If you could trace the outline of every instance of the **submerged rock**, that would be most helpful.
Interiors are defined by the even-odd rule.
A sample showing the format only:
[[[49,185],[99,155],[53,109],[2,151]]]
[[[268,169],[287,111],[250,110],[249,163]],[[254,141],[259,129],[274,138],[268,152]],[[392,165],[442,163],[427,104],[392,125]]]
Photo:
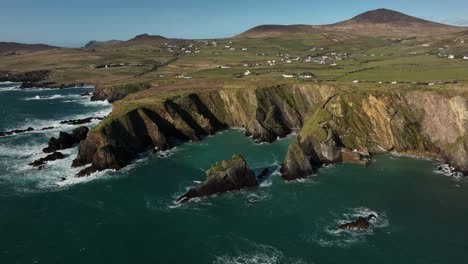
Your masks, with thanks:
[[[345,230],[364,230],[369,228],[370,226],[370,222],[373,218],[377,218],[376,217],[374,214],[370,214],[367,218],[360,216],[353,222],[343,224],[339,226],[338,225],[338,229]]]
[[[304,152],[298,143],[292,143],[289,148],[285,158],[284,163],[281,169],[282,176],[285,180],[290,181],[298,179],[304,178],[310,175],[314,172],[309,159]]]
[[[17,129],[9,131],[1,132],[0,133],[0,137],[9,136],[9,135],[25,133],[25,132],[29,132],[34,131],[34,128],[30,127],[26,128],[28,129]]]
[[[55,152],[51,154],[50,154],[43,158],[38,159],[31,163],[29,163],[29,165],[34,167],[38,167],[38,169],[42,169],[43,167],[47,162],[48,161],[52,161],[65,158],[65,156],[60,152]]]
[[[181,202],[183,203],[197,197],[204,197],[219,193],[221,193],[256,187],[258,184],[255,176],[252,170],[248,167],[246,162],[242,156],[238,155],[234,155],[231,159],[218,162],[213,165],[206,173],[207,179],[199,186],[190,190],[179,198],[178,198],[177,202]]]

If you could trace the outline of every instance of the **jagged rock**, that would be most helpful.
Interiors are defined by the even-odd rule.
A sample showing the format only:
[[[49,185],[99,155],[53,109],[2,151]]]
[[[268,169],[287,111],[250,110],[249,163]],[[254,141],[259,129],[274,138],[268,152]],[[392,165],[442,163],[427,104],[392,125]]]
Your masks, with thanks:
[[[302,178],[309,176],[313,173],[313,169],[308,158],[298,143],[292,143],[289,148],[285,158],[284,163],[281,169],[282,176],[285,180],[290,181]]]
[[[93,166],[89,166],[79,172],[76,176],[78,178],[89,176],[91,174],[97,171],[99,171]]]
[[[87,176],[97,171],[101,171],[106,169],[110,169],[119,170],[128,165],[134,156],[124,149],[119,147],[115,147],[109,145],[104,147],[97,150],[92,157],[92,165],[87,167],[79,172],[75,177],[82,177]],[[87,164],[89,162],[84,162],[80,160],[74,160],[72,166],[76,167]],[[87,144],[83,144],[79,146],[86,145]]]
[[[73,135],[70,134],[65,132],[60,132],[59,137],[57,138],[53,137],[49,139],[48,146],[49,147],[44,148],[42,152],[47,153],[55,152],[55,151],[69,148],[73,146],[75,142]]]
[[[85,93],[81,93],[80,96],[85,97],[83,96],[88,96],[92,95],[88,92],[83,92]]]
[[[50,138],[48,143],[48,147],[44,148],[43,151],[45,153],[50,153],[59,150],[70,148],[75,144],[85,139],[87,134],[89,130],[87,127],[78,127],[73,130],[72,134],[70,134],[66,132],[60,132],[58,139],[54,137]]]
[[[370,226],[370,222],[373,218],[377,218],[376,217],[374,214],[370,214],[367,218],[360,216],[358,217],[356,221],[348,223],[343,224],[339,226],[338,225],[338,229],[345,230],[361,230],[368,229]]]
[[[219,193],[239,190],[247,188],[252,188],[258,185],[253,171],[248,167],[246,162],[242,156],[238,155],[234,155],[231,159],[218,162],[213,165],[206,173],[207,178],[204,183],[197,187],[192,189],[176,200],[183,203],[197,197],[204,197]]]
[[[65,156],[60,152],[55,152],[51,154],[50,154],[43,158],[38,159],[28,165],[35,167],[40,167],[37,169],[41,169],[44,168],[40,166],[42,166],[48,161],[52,161],[65,158]]]

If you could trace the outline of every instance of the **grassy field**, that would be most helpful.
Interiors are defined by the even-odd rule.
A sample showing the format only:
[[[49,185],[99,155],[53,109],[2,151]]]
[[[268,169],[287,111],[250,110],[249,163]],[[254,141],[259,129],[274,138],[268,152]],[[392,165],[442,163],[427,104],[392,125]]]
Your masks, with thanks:
[[[366,37],[343,33],[318,32],[290,37],[248,38],[241,37],[213,40],[176,40],[166,39],[135,41],[130,41],[94,49],[57,49],[12,56],[0,56],[0,70],[19,72],[38,70],[51,70],[48,81],[67,84],[74,83],[92,84],[101,87],[116,87],[133,91],[136,85],[146,84],[150,87],[166,92],[204,88],[228,87],[255,87],[266,85],[301,82],[297,80],[285,79],[281,76],[285,73],[294,73],[311,72],[317,75],[317,81],[345,83],[351,84],[355,79],[361,82],[355,86],[363,86],[365,82],[431,82],[458,81],[464,84],[468,79],[468,60],[464,60],[462,56],[468,56],[468,32],[429,37],[414,38],[406,40],[390,40],[382,38]],[[122,63],[130,65],[114,68],[91,68],[90,65],[103,65],[113,63]],[[455,55],[453,60],[438,54]],[[252,74],[248,76],[242,76],[248,69]],[[268,61],[275,61],[275,65],[268,65]],[[222,65],[230,68],[223,69]],[[306,62],[308,57],[312,61]]]

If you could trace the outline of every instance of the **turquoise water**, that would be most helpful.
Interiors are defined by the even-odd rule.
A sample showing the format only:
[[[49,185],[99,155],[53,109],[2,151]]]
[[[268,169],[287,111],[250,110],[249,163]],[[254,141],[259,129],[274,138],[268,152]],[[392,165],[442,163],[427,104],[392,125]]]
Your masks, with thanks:
[[[102,172],[84,180],[69,180],[57,186],[59,175],[71,173],[66,165],[53,164],[40,173],[15,166],[14,151],[5,157],[4,149],[29,144],[31,153],[37,144],[28,142],[32,139],[39,145],[47,141],[33,133],[1,139],[0,171],[8,171],[0,175],[0,263],[467,263],[468,212],[466,202],[468,198],[467,182],[435,173],[436,162],[391,155],[375,156],[372,165],[367,168],[349,165],[334,165],[320,170],[318,174],[303,181],[287,183],[276,172],[256,189],[202,199],[179,206],[173,202],[181,194],[204,179],[204,172],[213,162],[230,157],[234,154],[242,154],[252,168],[258,171],[265,167],[277,168],[294,136],[269,144],[256,144],[250,139],[243,136],[243,132],[234,130],[217,134],[200,143],[188,143],[168,152],[168,158],[144,155],[133,165],[120,172]],[[336,225],[370,213],[378,214],[378,218],[372,225],[372,229],[362,233],[336,232]],[[70,111],[69,116],[84,115],[97,111],[108,111],[109,106],[85,103],[79,101],[66,104],[83,104],[82,108]],[[3,102],[1,107],[13,107],[29,92],[9,91],[17,94]],[[75,93],[79,90],[63,90],[49,93]],[[34,157],[20,156],[19,163]],[[48,118],[46,114],[43,120],[54,120],[63,116]],[[31,111],[31,120],[40,119]],[[23,121],[19,117],[14,122],[21,125]],[[31,104],[20,111],[27,112],[28,107],[36,107]]]

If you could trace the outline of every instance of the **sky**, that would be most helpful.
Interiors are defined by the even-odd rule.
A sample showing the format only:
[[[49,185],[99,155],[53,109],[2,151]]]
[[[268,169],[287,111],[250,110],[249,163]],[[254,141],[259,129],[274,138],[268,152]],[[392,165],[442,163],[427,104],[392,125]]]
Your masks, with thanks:
[[[319,0],[236,0],[232,1],[222,0],[59,0],[0,0],[0,41],[28,43],[41,43],[69,47],[79,47],[91,40],[129,39],[139,34],[145,33],[170,37],[195,39],[206,38],[220,38],[233,36],[260,24],[310,24],[314,25],[334,23],[348,19],[363,12],[379,8],[388,8],[421,18],[454,25],[468,25],[468,0]]]

